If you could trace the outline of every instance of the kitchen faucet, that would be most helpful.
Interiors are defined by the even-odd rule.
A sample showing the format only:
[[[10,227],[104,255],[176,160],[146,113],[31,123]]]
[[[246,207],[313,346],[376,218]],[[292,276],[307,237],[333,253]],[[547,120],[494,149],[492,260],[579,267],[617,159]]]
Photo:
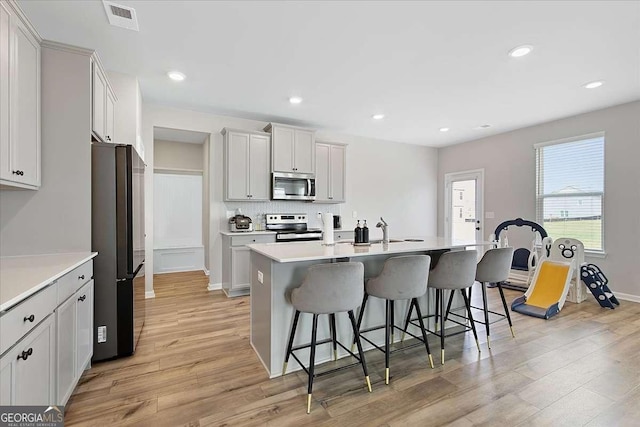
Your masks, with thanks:
[[[388,226],[387,222],[381,217],[380,216],[380,220],[376,225],[377,228],[381,228],[383,232],[383,236],[382,243],[385,244],[389,244]]]

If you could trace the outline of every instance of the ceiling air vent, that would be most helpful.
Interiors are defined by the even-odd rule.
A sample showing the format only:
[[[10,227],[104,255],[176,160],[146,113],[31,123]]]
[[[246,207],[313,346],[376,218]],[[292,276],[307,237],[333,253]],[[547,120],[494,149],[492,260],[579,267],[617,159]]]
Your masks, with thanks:
[[[103,0],[103,4],[110,24],[119,27],[135,31],[139,31],[138,23],[136,15],[135,9],[127,6],[117,4],[110,1]]]

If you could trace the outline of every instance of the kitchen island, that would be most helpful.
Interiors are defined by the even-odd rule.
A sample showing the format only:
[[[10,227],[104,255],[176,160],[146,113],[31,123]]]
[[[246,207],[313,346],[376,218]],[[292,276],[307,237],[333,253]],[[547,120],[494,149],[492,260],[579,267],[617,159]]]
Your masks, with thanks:
[[[428,254],[432,256],[432,266],[442,252],[453,250],[464,250],[470,246],[488,247],[491,242],[453,241],[439,237],[425,237],[413,241],[395,240],[388,244],[378,243],[367,246],[355,246],[349,242],[339,242],[332,246],[323,246],[320,241],[284,243],[252,244],[247,246],[251,251],[251,297],[251,344],[271,378],[281,375],[287,341],[291,326],[294,310],[288,299],[288,293],[302,283],[309,266],[322,263],[355,261],[364,263],[365,279],[379,274],[386,259],[394,256],[414,254]],[[361,328],[371,327],[384,324],[384,300],[370,297]],[[310,342],[312,315],[301,314],[294,345]],[[353,338],[346,312],[336,315],[338,340],[348,346]],[[316,364],[331,361],[331,345],[320,345],[316,351]],[[409,301],[398,301],[395,305],[395,323],[400,326],[405,316]],[[322,316],[318,325],[318,340],[329,337],[329,316]],[[424,314],[433,312],[433,305],[428,292],[420,301]],[[384,344],[384,329],[366,334],[368,338],[380,345]],[[301,369],[294,359],[289,360],[288,372]],[[298,352],[301,361],[308,360],[308,350]],[[338,358],[349,354],[339,347]],[[462,306],[462,302],[456,300],[454,307]],[[372,348],[363,341],[364,350]],[[430,341],[436,344],[434,337],[430,335]],[[419,330],[413,329],[413,334],[419,334]]]

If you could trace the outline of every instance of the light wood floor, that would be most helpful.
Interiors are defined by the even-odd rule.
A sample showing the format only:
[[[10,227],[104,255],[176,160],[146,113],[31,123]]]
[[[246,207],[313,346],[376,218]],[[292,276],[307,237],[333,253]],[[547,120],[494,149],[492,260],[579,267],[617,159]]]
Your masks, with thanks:
[[[155,300],[147,300],[147,319],[136,354],[132,357],[98,364],[84,374],[68,404],[65,420],[67,425],[231,426],[242,425],[428,426],[513,425],[593,426],[638,425],[640,419],[640,304],[625,302],[616,310],[601,309],[592,298],[579,305],[568,303],[560,314],[549,322],[513,313],[516,338],[512,339],[506,321],[492,325],[492,351],[487,350],[484,333],[480,333],[482,353],[477,352],[471,334],[447,339],[447,364],[439,365],[439,340],[434,336],[429,337],[437,368],[430,370],[422,347],[393,354],[391,360],[391,385],[384,386],[384,356],[375,350],[367,353],[373,389],[372,394],[366,393],[359,367],[319,378],[315,382],[311,415],[306,415],[306,378],[303,373],[294,373],[270,381],[249,344],[249,298],[228,299],[219,291],[207,292],[206,277],[200,273],[180,273],[155,276]],[[491,289],[492,307],[498,307],[497,291]],[[520,293],[507,290],[509,302]]]

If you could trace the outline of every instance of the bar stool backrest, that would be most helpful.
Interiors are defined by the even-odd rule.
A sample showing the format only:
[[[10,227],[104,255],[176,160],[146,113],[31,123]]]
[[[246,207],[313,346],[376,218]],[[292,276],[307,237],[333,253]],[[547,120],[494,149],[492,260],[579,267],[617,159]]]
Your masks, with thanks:
[[[429,287],[439,289],[465,289],[471,287],[475,280],[477,254],[477,250],[465,250],[461,251],[455,251],[444,253],[440,258],[437,265],[431,271],[428,284]]]
[[[504,247],[506,248],[489,249],[483,256],[477,267],[475,280],[482,282],[493,282],[495,283],[505,281],[508,279],[511,268],[513,253],[514,249],[511,247]]]
[[[378,276],[367,281],[366,288],[368,294],[380,298],[392,300],[398,300],[415,298],[423,296],[426,292],[429,273],[430,257],[426,255],[409,255],[405,256],[399,256],[390,258],[385,261],[382,271]]]
[[[340,262],[342,263],[321,264],[310,266],[306,276],[300,287],[293,290],[291,294],[291,301],[295,309],[301,312],[317,314],[322,314],[344,312],[357,308],[361,303],[364,292],[364,265],[359,262]]]

